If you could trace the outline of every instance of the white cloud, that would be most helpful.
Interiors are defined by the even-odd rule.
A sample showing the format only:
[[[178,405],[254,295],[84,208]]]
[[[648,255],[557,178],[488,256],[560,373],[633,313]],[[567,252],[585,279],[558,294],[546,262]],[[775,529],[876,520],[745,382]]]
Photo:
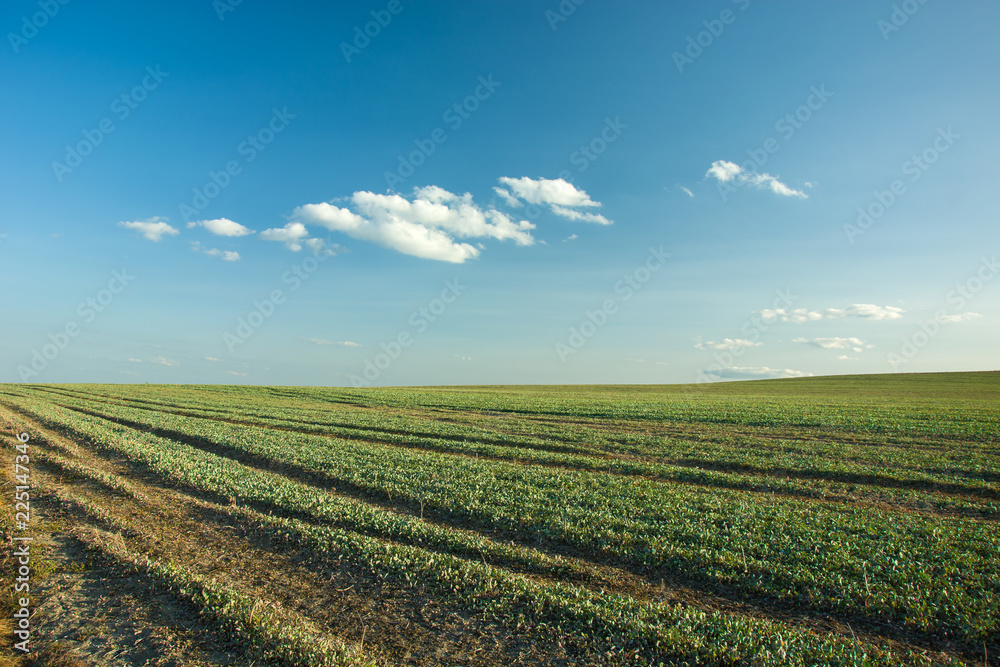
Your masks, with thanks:
[[[530,246],[536,242],[530,232],[535,226],[526,220],[517,222],[495,209],[482,210],[473,202],[471,194],[456,195],[435,185],[416,189],[411,199],[397,194],[380,194],[364,191],[355,192],[350,199],[354,211],[327,203],[303,205],[295,209],[292,217],[308,224],[314,224],[345,233],[353,238],[374,242],[412,256],[456,263],[479,256],[480,249],[468,243],[460,242],[455,238],[491,238],[499,240],[512,240],[520,246]]]
[[[351,347],[361,347],[361,345],[357,343],[349,341],[331,341],[323,339],[315,338],[309,338],[308,340],[313,343],[317,345],[335,345]]]
[[[592,201],[587,193],[563,179],[532,179],[528,177],[515,178],[507,177],[501,177],[498,181],[507,186],[514,195],[530,203],[538,205],[557,205],[565,207],[599,207],[600,203]]]
[[[806,377],[810,377],[814,374],[791,369],[775,369],[764,366],[760,367],[739,367],[735,366],[716,370],[705,371],[705,375],[726,379],[752,379]]]
[[[127,361],[133,363],[143,363],[141,359],[135,358],[128,358]]]
[[[964,313],[953,315],[943,315],[935,319],[943,323],[954,323],[972,320],[982,318],[981,314],[973,312]]]
[[[575,240],[579,238],[577,234],[571,234],[571,235],[565,238],[564,241],[570,241]]]
[[[857,357],[852,357],[848,355],[844,354],[843,354],[836,357],[836,360],[856,360],[859,358]]]
[[[854,352],[861,352],[866,349],[870,349],[875,346],[862,339],[855,337],[824,337],[809,339],[800,337],[792,340],[793,343],[801,343],[825,349],[844,350],[850,350]]]
[[[118,226],[139,231],[142,236],[147,239],[158,243],[164,235],[175,235],[180,234],[178,230],[165,222],[162,221],[167,218],[154,217],[147,220],[141,221],[122,221],[118,223]]]
[[[678,186],[679,189],[686,194],[691,198],[695,197],[694,193],[691,190],[686,187],[682,186]]]
[[[826,319],[833,319],[852,318],[878,320],[899,319],[905,311],[901,308],[890,306],[880,306],[872,304],[853,304],[845,308],[829,308],[819,311],[802,308],[796,309],[765,309],[759,312],[760,317],[765,320],[779,320],[785,322],[801,323]]]
[[[804,192],[791,188],[769,174],[745,170],[741,166],[728,161],[720,160],[713,163],[705,175],[714,178],[723,183],[734,183],[734,185],[748,185],[761,189],[767,189],[776,194],[783,196],[805,198],[809,197]]]
[[[719,342],[707,341],[703,342],[701,339],[697,339],[694,347],[701,350],[730,350],[760,346],[764,343],[750,341],[745,339],[734,339],[726,338]]]
[[[149,360],[151,364],[152,363],[167,366],[178,366],[179,364],[175,361],[167,359],[163,357],[156,357]]]
[[[271,241],[284,242],[289,249],[297,252],[302,249],[302,244],[309,235],[307,228],[301,222],[290,222],[281,228],[273,228],[265,230],[259,233],[260,238],[267,241]]]
[[[243,373],[234,371],[224,371],[226,374],[234,376],[245,377],[247,376],[247,373]]]
[[[209,357],[211,356],[203,358],[206,359],[204,360],[215,362],[221,362],[221,359],[220,359],[213,357]]]
[[[710,176],[722,182],[728,182],[738,176],[743,172],[742,168],[734,163],[720,160],[713,163],[705,176]]]
[[[454,354],[453,356],[461,360],[462,361],[472,361],[472,357],[468,356],[458,355],[460,354]]]
[[[231,220],[224,218],[208,220],[187,223],[187,227],[192,228],[199,226],[203,227],[210,232],[217,235],[231,237],[236,237],[245,236],[254,233],[253,230]]]

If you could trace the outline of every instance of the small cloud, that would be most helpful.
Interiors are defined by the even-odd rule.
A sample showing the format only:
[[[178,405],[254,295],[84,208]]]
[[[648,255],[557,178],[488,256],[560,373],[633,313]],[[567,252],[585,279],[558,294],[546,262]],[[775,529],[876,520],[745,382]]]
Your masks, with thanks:
[[[123,221],[118,223],[118,226],[138,231],[144,238],[158,243],[164,235],[178,235],[179,231],[165,222],[166,218],[154,217],[147,220],[141,221]]]
[[[254,233],[253,230],[231,220],[224,218],[208,220],[187,223],[187,228],[193,228],[199,226],[204,228],[213,234],[221,236],[232,237],[239,237],[248,235]]]
[[[240,260],[240,256],[238,252],[232,251],[225,251],[214,248],[206,249],[198,242],[192,242],[192,251],[202,253],[211,256],[219,257],[225,261],[236,261]]]
[[[289,222],[284,227],[267,229],[259,233],[259,237],[264,240],[269,241],[283,242],[291,250],[297,252],[301,250],[304,239],[309,238],[309,233],[306,227],[300,222]]]
[[[162,357],[156,357],[149,360],[151,364],[152,363],[167,366],[178,366],[179,364],[175,361]]]
[[[462,361],[472,361],[472,357],[468,356],[458,355],[460,354],[456,354],[452,356],[454,356]]]
[[[801,337],[792,340],[793,343],[797,343],[806,344],[824,349],[829,349],[840,350],[849,349],[854,352],[861,352],[866,349],[870,349],[875,346],[862,339],[855,337],[825,337],[808,339]]]
[[[136,358],[128,358],[127,361],[131,363],[142,363],[144,362],[140,359]]]
[[[210,357],[205,357],[204,360],[214,362],[221,362],[221,359],[220,359],[208,356]]]
[[[566,241],[570,241],[575,240],[579,238],[577,234],[572,234],[563,240]]]
[[[781,196],[805,198],[809,197],[803,192],[789,187],[770,174],[744,170],[741,166],[729,161],[720,160],[713,163],[705,175],[717,180],[721,183],[731,183],[735,185],[747,185],[760,189],[768,189],[772,192]]]
[[[694,193],[689,189],[683,186],[678,185],[678,188],[687,195],[691,198],[695,197]]]
[[[852,357],[848,355],[844,354],[843,354],[836,357],[836,360],[855,360],[860,359],[857,357]]]
[[[244,373],[233,371],[224,371],[224,373],[229,375],[242,377],[246,377],[247,375],[248,374]]]
[[[701,350],[732,350],[760,346],[764,343],[755,342],[745,339],[734,339],[726,338],[719,342],[709,341],[702,342],[700,338],[696,340],[694,347]]]
[[[317,338],[308,338],[307,340],[317,345],[326,346],[334,345],[352,347],[361,347],[360,344],[350,341],[333,341]]]
[[[973,320],[981,318],[981,314],[973,312],[967,312],[962,314],[950,315],[943,315],[935,319],[943,323],[955,323]]]

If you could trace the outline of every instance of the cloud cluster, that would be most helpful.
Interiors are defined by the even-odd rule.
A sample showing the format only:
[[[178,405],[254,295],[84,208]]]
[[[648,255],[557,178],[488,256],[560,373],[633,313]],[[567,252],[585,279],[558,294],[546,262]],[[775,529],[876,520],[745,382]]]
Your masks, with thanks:
[[[360,240],[372,242],[414,257],[457,263],[478,257],[483,247],[481,239],[507,240],[523,247],[537,243],[531,232],[536,226],[527,220],[520,220],[492,206],[482,207],[474,202],[471,193],[456,194],[437,186],[415,188],[411,196],[359,191],[347,198],[296,207],[283,226],[268,228],[256,234],[260,240],[282,243],[293,252],[306,247],[317,253],[335,253],[325,240],[313,236],[310,227],[321,227]],[[554,214],[568,220],[610,225],[613,221],[591,210],[602,206],[585,192],[563,179],[503,178],[498,179],[504,187],[494,188],[508,207],[521,208],[526,203],[546,207]],[[252,235],[255,231],[227,217],[187,223],[189,229],[200,227],[215,235],[233,238]],[[120,226],[136,230],[149,240],[158,241],[165,235],[177,235],[179,231],[165,222],[165,218],[152,218],[144,221],[120,222]],[[203,248],[197,241],[193,250],[231,261],[240,259],[237,252]]]
[[[158,243],[164,235],[175,235],[180,234],[178,230],[165,222],[166,218],[156,216],[143,221],[122,221],[118,223],[118,226],[138,231],[144,238]]]
[[[880,320],[899,319],[905,311],[901,308],[890,306],[880,306],[872,304],[853,304],[845,308],[829,308],[822,310],[809,310],[804,308],[794,309],[765,309],[759,312],[760,317],[765,320],[778,320],[784,322],[801,323],[826,319],[834,319],[853,318],[873,320]]]
[[[365,191],[355,192],[348,200],[353,210],[330,203],[309,204],[296,208],[292,214],[294,230],[298,233],[305,230],[304,224],[323,226],[328,230],[342,232],[355,239],[374,242],[402,253],[423,258],[456,263],[478,257],[480,248],[459,239],[489,238],[514,241],[517,245],[530,246],[536,242],[530,232],[536,226],[525,220],[516,222],[505,214],[492,208],[483,209],[476,205],[469,193],[458,195],[436,186],[415,189],[411,199],[398,194],[381,194]]]
[[[770,174],[747,170],[732,162],[720,160],[714,162],[706,173],[706,177],[711,177],[722,183],[737,185],[746,185],[760,189],[767,189],[780,196],[804,198],[809,197],[803,192],[789,187]]]

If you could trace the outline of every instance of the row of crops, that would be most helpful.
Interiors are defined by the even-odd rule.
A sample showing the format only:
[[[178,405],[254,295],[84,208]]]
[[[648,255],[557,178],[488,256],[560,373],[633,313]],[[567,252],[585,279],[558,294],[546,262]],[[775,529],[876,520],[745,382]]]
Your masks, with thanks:
[[[721,664],[742,660],[763,664],[885,664],[915,659],[848,638],[822,635],[781,623],[604,592],[588,563],[604,564],[655,582],[665,575],[777,606],[791,604],[803,616],[841,615],[896,636],[976,646],[1000,636],[1000,574],[995,451],[979,439],[955,443],[956,432],[874,433],[859,444],[829,433],[824,441],[731,432],[723,428],[676,437],[579,419],[579,424],[528,423],[524,414],[447,411],[438,395],[422,401],[418,410],[362,392],[276,388],[197,389],[74,387],[1,388],[0,402],[178,486],[230,504],[243,519],[321,553],[362,563],[381,576],[418,577],[439,592],[499,621],[516,625],[529,622],[589,636],[622,655]],[[949,424],[966,420],[956,411]]]

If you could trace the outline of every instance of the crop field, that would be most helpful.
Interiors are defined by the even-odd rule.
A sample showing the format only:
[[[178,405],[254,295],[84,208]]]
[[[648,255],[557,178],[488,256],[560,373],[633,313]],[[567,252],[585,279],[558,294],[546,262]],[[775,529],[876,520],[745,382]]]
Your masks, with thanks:
[[[10,554],[18,434],[27,433],[31,488],[34,630],[40,654],[66,665],[1000,665],[1000,372],[810,378],[682,386],[438,387],[378,389],[168,385],[0,385],[0,418],[6,455],[3,530]]]

